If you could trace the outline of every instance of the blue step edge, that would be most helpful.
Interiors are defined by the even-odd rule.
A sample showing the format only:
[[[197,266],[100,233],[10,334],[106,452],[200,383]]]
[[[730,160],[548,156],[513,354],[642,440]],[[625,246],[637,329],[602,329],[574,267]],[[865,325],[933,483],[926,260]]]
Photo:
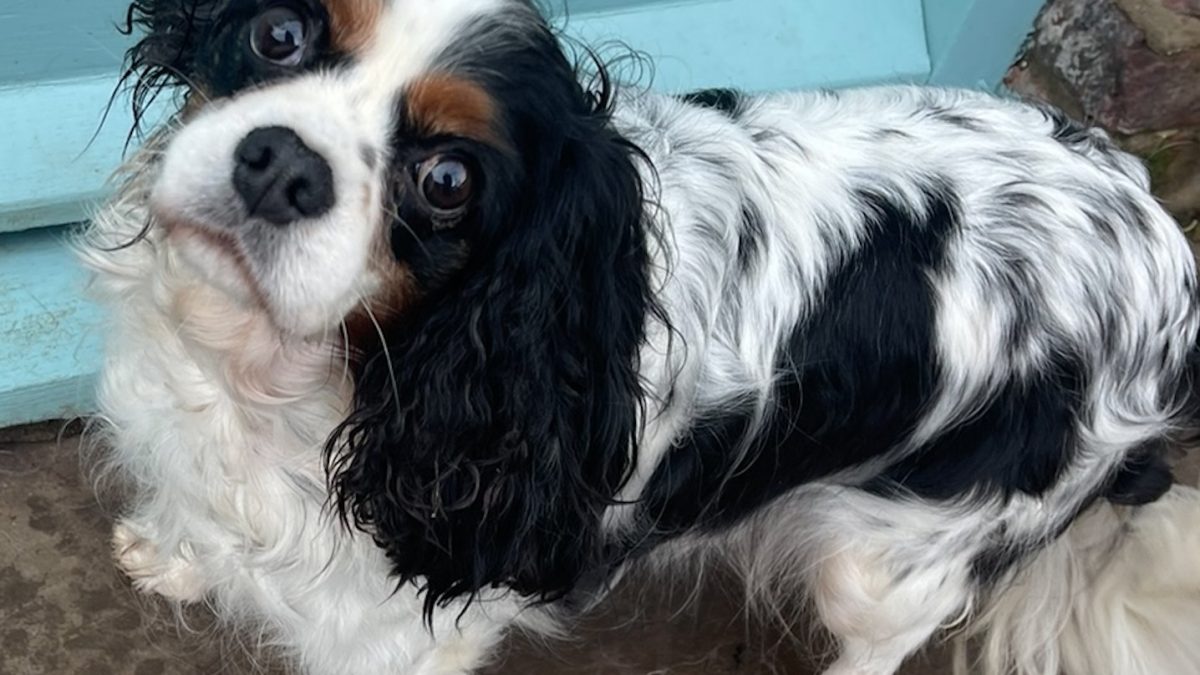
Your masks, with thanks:
[[[96,373],[101,359],[103,318],[99,308],[85,298],[84,287],[88,276],[66,243],[75,228],[61,227],[0,235],[0,427],[85,414],[94,411],[94,392]]]
[[[86,218],[90,207],[108,194],[107,179],[124,154],[132,125],[131,103],[127,91],[115,93],[116,75],[103,75],[0,88],[0,233],[80,221]],[[168,94],[151,112],[146,128],[165,117]]]
[[[1032,31],[1034,19],[1046,0],[923,0],[924,24],[930,62],[929,83],[944,86],[997,90],[1003,76],[1015,58],[1023,40]]]

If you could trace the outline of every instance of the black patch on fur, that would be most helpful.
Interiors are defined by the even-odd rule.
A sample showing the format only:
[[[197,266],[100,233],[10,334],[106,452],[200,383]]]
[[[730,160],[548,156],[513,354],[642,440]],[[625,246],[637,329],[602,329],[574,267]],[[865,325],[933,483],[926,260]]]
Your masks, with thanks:
[[[738,234],[738,241],[737,258],[739,267],[744,273],[756,264],[761,254],[765,233],[760,212],[754,204],[747,202],[743,204],[741,222]]]
[[[1104,496],[1108,500],[1115,504],[1137,506],[1154,502],[1164,495],[1174,483],[1174,478],[1170,467],[1165,457],[1167,448],[1165,441],[1157,441],[1148,444],[1130,453],[1121,467],[1113,478]]]
[[[992,543],[978,552],[971,561],[970,566],[972,580],[981,588],[987,588],[997,582],[1006,573],[1039,546],[1030,542],[1019,543],[1007,536],[1007,527],[1001,524],[992,535]]]
[[[421,293],[437,292],[452,283],[470,257],[470,241],[454,231],[414,234],[415,228],[424,229],[428,226],[423,223],[406,227],[400,225],[394,226],[391,237],[393,255],[405,264],[412,275],[417,287]],[[408,219],[407,223],[416,223],[415,219]]]
[[[333,500],[344,518],[371,535],[389,557],[397,583],[422,583],[427,619],[436,607],[491,587],[507,587],[536,601],[563,599],[606,561],[601,517],[629,475],[643,393],[637,357],[647,316],[661,315],[650,296],[643,187],[635,165],[639,151],[616,133],[610,122],[610,90],[602,73],[600,91],[585,93],[550,31],[530,9],[514,5],[514,15],[477,22],[460,41],[472,51],[442,58],[454,72],[482,85],[499,105],[506,151],[475,150],[486,186],[474,214],[454,228],[471,244],[460,268],[384,328],[388,350],[366,354],[357,367],[354,409],[328,442],[327,457]],[[421,247],[409,241],[396,255],[403,259]]]
[[[1075,121],[1059,109],[1048,105],[1043,105],[1039,107],[1052,123],[1053,127],[1051,134],[1054,139],[1068,146],[1087,145],[1094,143],[1094,139],[1087,126]]]
[[[1036,272],[1036,265],[1029,257],[1029,252],[1015,247],[1004,246],[1002,250],[1006,265],[996,270],[995,280],[997,291],[1004,293],[1006,306],[1010,307],[1013,315],[1005,327],[1004,336],[1005,351],[1009,358],[1018,358],[1028,349],[1030,339],[1039,321],[1040,314],[1043,310],[1037,303],[1037,298],[1042,297],[1040,277]]]
[[[781,376],[767,411],[764,425],[751,439],[754,407],[748,400],[739,411],[700,418],[686,437],[681,439],[657,468],[645,492],[644,519],[655,531],[641,534],[635,545],[647,546],[697,525],[709,528],[725,526],[797,486],[883,454],[907,437],[935,392],[936,370],[934,343],[934,299],[928,276],[942,267],[947,239],[955,227],[959,209],[949,189],[935,183],[927,189],[924,219],[879,194],[864,192],[860,197],[871,226],[871,237],[839,265],[814,313],[797,327],[777,368]]]
[[[904,140],[912,138],[911,134],[901,129],[885,127],[874,130],[868,134],[872,140],[883,141],[887,141],[897,139]]]
[[[925,111],[931,118],[967,131],[976,132],[984,131],[985,126],[982,120],[968,115],[956,110],[952,110],[939,105],[931,105]]]
[[[1037,496],[1054,484],[1071,457],[1077,442],[1075,430],[1086,379],[1076,358],[1059,357],[1028,380],[1014,380],[1006,383],[983,410],[969,420],[946,431],[921,448],[891,466],[866,487],[879,494],[897,492],[933,499],[951,499],[981,488],[987,494],[1010,494],[1016,491]]]
[[[1052,124],[1051,137],[1072,151],[1087,155],[1092,160],[1122,172],[1126,171],[1118,162],[1119,148],[1107,135],[1088,123],[1073,119],[1060,109],[1044,104],[1035,104]],[[1122,196],[1119,201],[1122,207],[1138,210],[1137,202]],[[1144,221],[1143,214],[1135,214],[1138,218],[1134,221],[1141,227]],[[1112,199],[1111,195],[1098,193],[1097,197],[1103,200]],[[1127,214],[1121,212],[1112,216],[1117,218],[1125,218]]]
[[[720,112],[735,119],[744,96],[736,90],[725,88],[710,88],[687,93],[680,96],[681,100],[690,104],[715,110]]]

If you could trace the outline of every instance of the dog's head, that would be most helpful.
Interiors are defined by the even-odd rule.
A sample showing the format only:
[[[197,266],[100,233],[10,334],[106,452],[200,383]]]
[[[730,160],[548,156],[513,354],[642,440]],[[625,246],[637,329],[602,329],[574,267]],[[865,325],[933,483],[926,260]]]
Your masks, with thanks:
[[[268,316],[282,333],[302,336],[345,333],[356,364],[355,407],[329,444],[330,481],[341,511],[387,550],[399,579],[425,579],[428,606],[498,584],[544,598],[568,591],[600,552],[599,516],[628,474],[641,394],[635,363],[649,301],[643,197],[636,152],[610,125],[607,90],[589,93],[538,12],[526,0],[138,0],[130,18],[146,30],[130,58],[144,88],[173,83],[186,89],[186,102],[159,160],[150,205],[155,224],[209,283]]]

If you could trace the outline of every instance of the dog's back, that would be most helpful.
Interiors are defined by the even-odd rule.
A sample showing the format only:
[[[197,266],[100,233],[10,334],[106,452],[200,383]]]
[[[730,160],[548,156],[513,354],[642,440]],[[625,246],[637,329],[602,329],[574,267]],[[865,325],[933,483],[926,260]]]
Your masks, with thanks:
[[[909,87],[757,97],[712,91],[680,100],[649,96],[630,99],[617,117],[655,168],[647,173],[663,242],[661,296],[671,326],[654,328],[642,358],[654,401],[669,402],[651,416],[636,475],[609,519],[634,550],[691,549],[697,540],[747,559],[752,584],[777,589],[783,575],[812,589],[824,620],[849,644],[871,646],[838,662],[885,673],[936,627],[1032,583],[1021,571],[1062,553],[1071,537],[1058,538],[1085,511],[1093,524],[1114,504],[1147,504],[1160,498],[1172,483],[1163,453],[1195,412],[1188,399],[1198,320],[1193,259],[1179,228],[1150,195],[1146,170],[1100,132],[1076,125],[1054,111],[964,92]],[[1058,662],[1058,655],[1042,652],[1076,587],[1062,580],[1053,596],[1061,605],[1019,650],[989,655],[994,668],[1018,665],[1030,672]],[[1191,492],[1146,511],[1178,518],[1200,513]],[[1129,649],[1113,634],[1113,653]]]

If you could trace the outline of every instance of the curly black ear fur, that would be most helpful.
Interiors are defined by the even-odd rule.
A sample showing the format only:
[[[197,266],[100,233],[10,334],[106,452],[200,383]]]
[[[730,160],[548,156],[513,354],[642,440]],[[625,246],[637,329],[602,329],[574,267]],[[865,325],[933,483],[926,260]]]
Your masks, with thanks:
[[[118,83],[118,90],[128,87],[131,93],[133,121],[130,138],[141,130],[145,116],[159,95],[164,91],[193,86],[191,58],[200,39],[203,24],[211,20],[216,4],[210,0],[134,0],[127,10],[124,22],[119,28],[126,35],[140,34],[139,40],[126,52],[125,69]]]
[[[632,470],[642,397],[637,358],[647,312],[656,312],[648,285],[647,224],[636,149],[611,127],[607,81],[600,96],[586,94],[548,32],[502,43],[514,46],[509,54],[488,53],[505,72],[488,74],[484,85],[503,109],[509,143],[521,157],[514,162],[503,211],[484,218],[472,245],[473,255],[458,281],[387,328],[386,344],[360,365],[353,411],[331,438],[327,451],[333,498],[343,517],[370,533],[387,552],[399,581],[423,583],[427,616],[437,606],[491,587],[507,587],[541,602],[561,598],[603,559],[602,514]]]

